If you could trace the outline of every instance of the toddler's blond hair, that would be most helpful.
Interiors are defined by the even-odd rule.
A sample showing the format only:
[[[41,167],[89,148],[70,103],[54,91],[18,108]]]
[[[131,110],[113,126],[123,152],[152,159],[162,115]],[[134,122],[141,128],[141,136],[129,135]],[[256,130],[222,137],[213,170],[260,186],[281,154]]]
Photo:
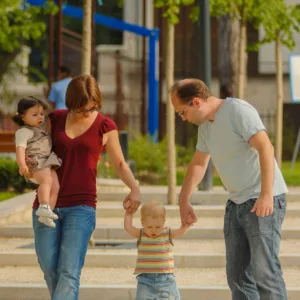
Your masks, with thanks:
[[[159,218],[163,218],[165,221],[166,215],[166,210],[164,206],[161,202],[153,200],[150,200],[143,205],[141,209],[141,221],[143,221],[146,217]]]

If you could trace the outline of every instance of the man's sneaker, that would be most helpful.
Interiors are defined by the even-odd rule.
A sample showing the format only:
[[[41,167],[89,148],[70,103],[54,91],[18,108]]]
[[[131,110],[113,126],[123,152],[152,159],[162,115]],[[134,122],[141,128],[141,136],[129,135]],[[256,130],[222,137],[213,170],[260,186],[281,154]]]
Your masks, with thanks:
[[[58,218],[58,216],[54,213],[53,212],[50,208],[50,206],[45,204],[40,204],[39,207],[36,212],[36,215],[40,217],[44,217],[49,218],[55,220],[59,219]]]
[[[55,228],[56,226],[53,220],[49,218],[45,217],[40,217],[39,216],[38,221],[50,227]]]

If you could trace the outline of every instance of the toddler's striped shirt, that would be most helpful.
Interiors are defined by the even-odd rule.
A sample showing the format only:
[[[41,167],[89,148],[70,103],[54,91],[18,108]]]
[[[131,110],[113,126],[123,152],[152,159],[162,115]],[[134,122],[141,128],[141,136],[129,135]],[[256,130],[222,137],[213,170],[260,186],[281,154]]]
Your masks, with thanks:
[[[138,242],[138,256],[137,260],[136,267],[134,274],[147,273],[174,273],[174,259],[172,249],[173,244],[170,236],[171,230],[170,228],[166,227],[158,237],[154,238],[148,237],[141,228],[141,233]]]

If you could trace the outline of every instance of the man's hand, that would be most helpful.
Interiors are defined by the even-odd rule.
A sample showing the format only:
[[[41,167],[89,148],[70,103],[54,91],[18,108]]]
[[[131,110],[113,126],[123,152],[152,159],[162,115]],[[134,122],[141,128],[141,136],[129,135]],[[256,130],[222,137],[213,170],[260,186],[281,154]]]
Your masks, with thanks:
[[[274,205],[274,203],[273,196],[265,196],[261,195],[256,201],[251,211],[252,212],[256,212],[256,215],[262,217],[268,216],[269,215],[273,213]]]
[[[140,197],[140,192],[138,191],[131,191],[129,195],[124,199],[123,204],[124,209],[130,214],[134,214],[138,208],[141,202]]]
[[[187,222],[181,224],[181,228],[185,230],[188,230],[193,224],[193,219],[190,213],[188,216],[188,218]]]
[[[192,205],[188,202],[180,202],[179,204],[181,220],[183,226],[187,225],[190,226],[197,222],[198,219],[194,212]]]

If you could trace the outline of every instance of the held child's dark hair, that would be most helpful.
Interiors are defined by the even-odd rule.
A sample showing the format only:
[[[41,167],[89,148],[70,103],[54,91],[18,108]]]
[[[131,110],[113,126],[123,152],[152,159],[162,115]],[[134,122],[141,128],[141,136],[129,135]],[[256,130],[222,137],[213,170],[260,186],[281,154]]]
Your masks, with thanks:
[[[16,114],[12,117],[13,121],[20,126],[23,126],[24,124],[22,117],[27,110],[35,106],[40,105],[43,107],[44,111],[47,111],[48,107],[48,105],[43,101],[33,96],[28,96],[19,100]]]

